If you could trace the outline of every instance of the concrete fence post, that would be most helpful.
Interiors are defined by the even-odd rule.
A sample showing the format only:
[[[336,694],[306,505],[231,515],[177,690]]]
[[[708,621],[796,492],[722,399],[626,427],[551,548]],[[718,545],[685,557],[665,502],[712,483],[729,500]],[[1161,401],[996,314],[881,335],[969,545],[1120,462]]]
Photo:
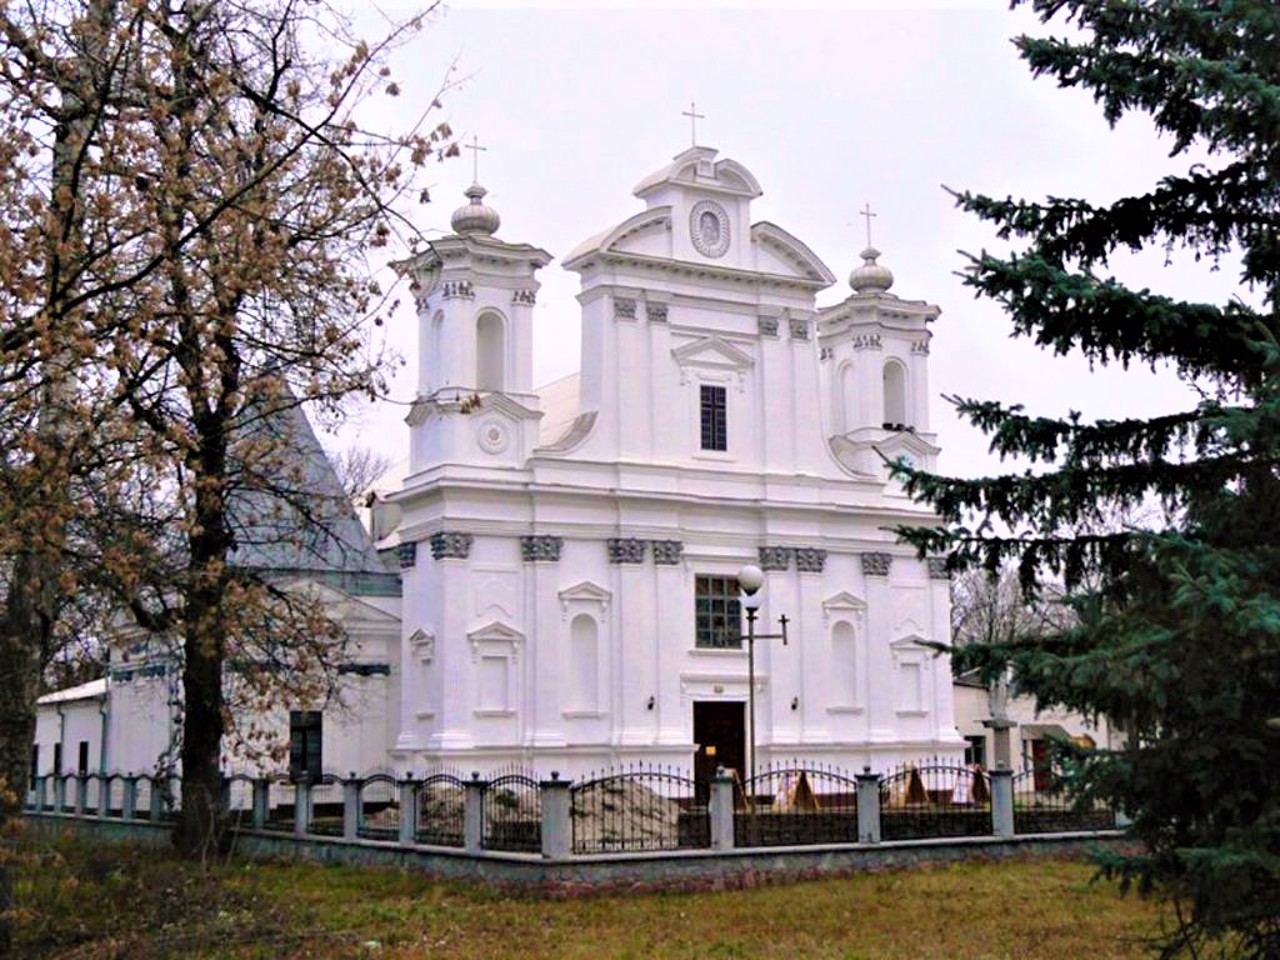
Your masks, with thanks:
[[[857,825],[859,842],[872,844],[881,843],[881,775],[872,772],[870,766],[865,766],[862,772],[856,775],[857,791]]]
[[[734,782],[723,767],[718,767],[710,785],[708,811],[710,823],[710,845],[712,850],[732,850],[735,845]]]
[[[98,777],[98,816],[102,819],[107,819],[110,814],[110,798],[112,786],[115,778],[103,775]]]
[[[304,774],[294,785],[294,834],[299,837],[305,836],[309,832],[311,817],[311,782],[310,777]]]
[[[406,846],[413,845],[416,841],[418,818],[418,783],[412,779],[412,772],[406,772],[405,777],[399,784],[399,843]]]
[[[35,806],[36,812],[44,812],[47,802],[47,776],[37,776],[36,781]]]
[[[354,771],[350,771],[350,777],[343,782],[343,838],[349,841],[357,839],[359,834],[361,808],[360,803],[361,782]]]
[[[67,808],[66,791],[66,777],[59,774],[54,774],[54,812],[60,814],[65,813]]]
[[[557,860],[568,858],[572,852],[572,831],[570,781],[560,781],[558,772],[552,771],[551,779],[540,782],[541,806],[541,842],[542,854],[545,858]]]
[[[268,779],[259,777],[252,780],[252,824],[255,829],[264,829],[268,823],[269,815],[270,791],[270,783]]]
[[[78,773],[75,776],[75,805],[74,812],[76,816],[84,816],[87,805],[88,783],[88,779],[86,775]]]
[[[157,823],[162,820],[165,806],[164,800],[165,794],[169,789],[168,780],[160,777],[153,777],[151,781],[149,815],[151,823]]]
[[[996,837],[1003,838],[1013,837],[1015,832],[1014,819],[1013,772],[1007,768],[997,768],[990,771],[992,823],[993,832]]]
[[[136,819],[137,786],[137,777],[131,773],[124,778],[123,784],[122,807],[122,819],[129,821]]]
[[[481,780],[479,772],[473,772],[471,780],[464,785],[464,849],[472,854],[481,852],[483,845],[484,819],[484,796],[486,785],[485,781]]]

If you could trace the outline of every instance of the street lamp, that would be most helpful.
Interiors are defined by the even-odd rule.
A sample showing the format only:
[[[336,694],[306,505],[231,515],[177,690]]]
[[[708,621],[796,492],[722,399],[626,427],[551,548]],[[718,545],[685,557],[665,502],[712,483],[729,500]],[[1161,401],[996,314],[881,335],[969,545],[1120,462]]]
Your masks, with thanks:
[[[756,742],[755,697],[754,643],[758,639],[781,639],[786,646],[788,618],[784,615],[779,617],[780,632],[775,634],[756,634],[755,625],[761,601],[760,591],[764,581],[764,575],[761,569],[752,563],[741,567],[737,577],[747,618],[749,731],[748,775],[746,779],[752,790],[752,809],[754,805],[755,750]]]

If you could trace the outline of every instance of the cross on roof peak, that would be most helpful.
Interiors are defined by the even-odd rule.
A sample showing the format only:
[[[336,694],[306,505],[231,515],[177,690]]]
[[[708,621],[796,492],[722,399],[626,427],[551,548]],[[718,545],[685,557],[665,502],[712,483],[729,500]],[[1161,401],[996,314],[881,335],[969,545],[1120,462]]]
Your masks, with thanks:
[[[697,119],[705,119],[705,115],[697,113],[696,108],[696,102],[692,101],[691,102],[689,111],[683,111],[681,115],[690,117],[691,121],[691,136],[692,146],[697,147],[696,126]]]

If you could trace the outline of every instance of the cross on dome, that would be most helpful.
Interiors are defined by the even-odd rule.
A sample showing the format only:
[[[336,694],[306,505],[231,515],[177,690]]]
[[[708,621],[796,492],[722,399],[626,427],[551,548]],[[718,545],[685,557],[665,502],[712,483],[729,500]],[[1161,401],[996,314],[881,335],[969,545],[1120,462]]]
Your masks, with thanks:
[[[864,205],[864,209],[858,214],[866,219],[867,247],[872,248],[871,225],[871,218],[878,216],[878,214],[872,212],[869,202]]]
[[[479,145],[477,136],[473,134],[472,144],[464,146],[464,149],[473,151],[473,183],[478,183],[478,156],[480,152],[487,152],[488,148]]]

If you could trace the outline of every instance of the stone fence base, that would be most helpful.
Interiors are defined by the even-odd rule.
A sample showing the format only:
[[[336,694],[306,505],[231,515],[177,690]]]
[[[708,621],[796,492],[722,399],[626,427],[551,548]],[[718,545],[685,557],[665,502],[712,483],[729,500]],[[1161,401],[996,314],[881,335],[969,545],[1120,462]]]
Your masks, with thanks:
[[[423,846],[406,847],[369,841],[284,834],[258,830],[240,830],[235,833],[234,854],[254,859],[299,860],[409,869],[444,878],[466,880],[515,889],[527,895],[558,897],[646,890],[711,890],[745,888],[770,883],[977,860],[1083,856],[1091,848],[1128,842],[1120,831],[1019,836],[1007,838],[975,837],[722,851],[701,850],[547,858],[541,855],[492,852],[477,854],[454,849]],[[24,818],[32,835],[48,837],[70,832],[83,839],[164,847],[170,845],[171,825],[103,820],[65,815],[29,814]]]

